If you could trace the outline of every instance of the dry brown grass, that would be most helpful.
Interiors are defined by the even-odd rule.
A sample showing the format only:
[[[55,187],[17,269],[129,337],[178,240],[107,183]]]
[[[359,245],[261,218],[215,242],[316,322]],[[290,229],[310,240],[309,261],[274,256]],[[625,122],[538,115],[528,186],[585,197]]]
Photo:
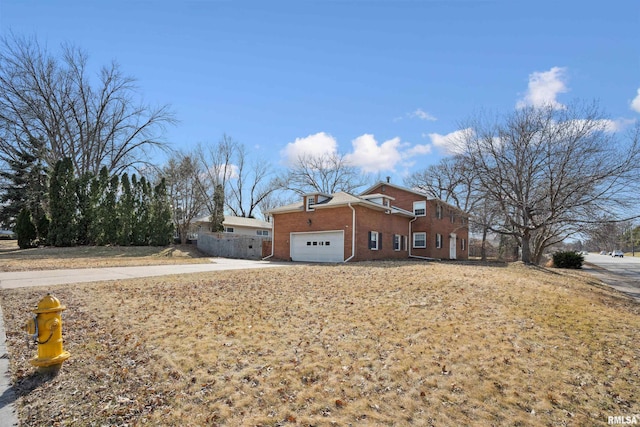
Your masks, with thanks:
[[[29,310],[49,289],[6,290],[1,293],[19,416],[24,425],[175,425],[278,426],[383,425],[563,426],[607,425],[607,416],[640,414],[640,334],[640,306],[610,290],[587,283],[594,280],[579,272],[567,274],[516,265],[507,267],[413,262],[390,262],[226,272],[58,287],[51,289],[68,308],[64,315],[65,348],[73,354],[55,378],[39,376],[27,361],[36,351],[26,345],[20,328],[29,315]]]
[[[108,267],[201,263],[210,262],[194,245],[177,245],[166,247],[83,246],[63,248],[45,247],[26,249],[20,249],[15,240],[0,240],[0,271],[16,271]]]

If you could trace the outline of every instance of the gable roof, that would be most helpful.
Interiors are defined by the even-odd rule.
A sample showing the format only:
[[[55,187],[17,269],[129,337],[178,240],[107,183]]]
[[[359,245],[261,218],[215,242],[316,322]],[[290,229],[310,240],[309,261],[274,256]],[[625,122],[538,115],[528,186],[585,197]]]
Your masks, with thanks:
[[[222,224],[226,226],[239,227],[251,228],[268,229],[272,229],[272,224],[268,222],[261,220],[253,218],[240,217],[234,216],[226,216]],[[204,217],[197,218],[193,220],[193,223],[210,223],[210,216],[202,216]]]
[[[355,196],[345,192],[338,192],[328,197],[328,199],[317,203],[313,205],[313,210],[318,209],[340,207],[351,205],[361,205],[371,209],[383,211],[391,211],[391,213],[395,213],[413,217],[413,213],[408,211],[391,206],[386,206],[367,200],[362,197]],[[305,207],[303,201],[272,209],[267,213],[272,215],[275,214],[304,211]]]
[[[428,195],[426,193],[418,191],[405,187],[397,185],[384,181],[378,181],[377,183],[362,192],[361,195],[366,195],[378,187],[382,185],[388,186],[399,190],[414,194],[423,198],[428,199]]]
[[[240,217],[234,216],[225,216],[225,220],[223,222],[224,225],[229,226],[243,227],[252,228],[264,228],[268,229],[272,228],[272,224],[268,222],[261,220],[253,218]]]
[[[450,208],[463,213],[468,216],[469,214],[463,210],[453,205],[438,198],[433,198],[429,197],[426,193],[408,188],[397,185],[384,181],[380,181],[364,191],[361,195],[366,195],[378,187],[382,185],[390,186],[390,187],[413,194],[425,199],[425,200],[436,201]]]

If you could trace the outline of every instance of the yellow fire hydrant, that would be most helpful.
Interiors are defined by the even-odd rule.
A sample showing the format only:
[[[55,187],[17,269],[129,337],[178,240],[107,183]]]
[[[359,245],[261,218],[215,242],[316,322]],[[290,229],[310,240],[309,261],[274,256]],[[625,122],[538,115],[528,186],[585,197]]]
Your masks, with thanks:
[[[38,356],[30,360],[31,365],[43,368],[52,367],[59,367],[64,361],[70,357],[70,353],[63,350],[62,327],[62,323],[61,312],[67,308],[62,306],[59,300],[50,294],[48,294],[39,301],[36,309],[33,310],[34,316],[27,322],[25,329],[32,340],[38,344]]]

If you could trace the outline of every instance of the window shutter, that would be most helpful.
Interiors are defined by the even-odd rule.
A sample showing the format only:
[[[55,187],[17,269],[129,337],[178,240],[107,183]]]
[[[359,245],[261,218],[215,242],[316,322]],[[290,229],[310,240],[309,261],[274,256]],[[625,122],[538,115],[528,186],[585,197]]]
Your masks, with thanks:
[[[378,249],[381,250],[382,248],[382,243],[383,239],[382,237],[382,233],[378,233]]]

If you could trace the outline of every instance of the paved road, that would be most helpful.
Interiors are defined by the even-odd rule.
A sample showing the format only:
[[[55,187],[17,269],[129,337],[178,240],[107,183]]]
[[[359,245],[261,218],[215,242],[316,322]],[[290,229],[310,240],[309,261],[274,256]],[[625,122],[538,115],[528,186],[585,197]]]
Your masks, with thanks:
[[[213,271],[247,269],[283,267],[295,265],[290,263],[219,258],[212,258],[212,262],[204,264],[192,264],[125,267],[94,268],[63,270],[53,270],[10,272],[0,272],[0,289],[5,289],[32,286],[54,285],[101,281],[118,280],[143,277],[150,277]]]
[[[634,257],[614,258],[608,255],[590,254],[585,256],[586,263],[592,264],[596,268],[591,268],[587,265],[584,269],[597,276],[605,283],[622,292],[640,302],[640,257]]]

